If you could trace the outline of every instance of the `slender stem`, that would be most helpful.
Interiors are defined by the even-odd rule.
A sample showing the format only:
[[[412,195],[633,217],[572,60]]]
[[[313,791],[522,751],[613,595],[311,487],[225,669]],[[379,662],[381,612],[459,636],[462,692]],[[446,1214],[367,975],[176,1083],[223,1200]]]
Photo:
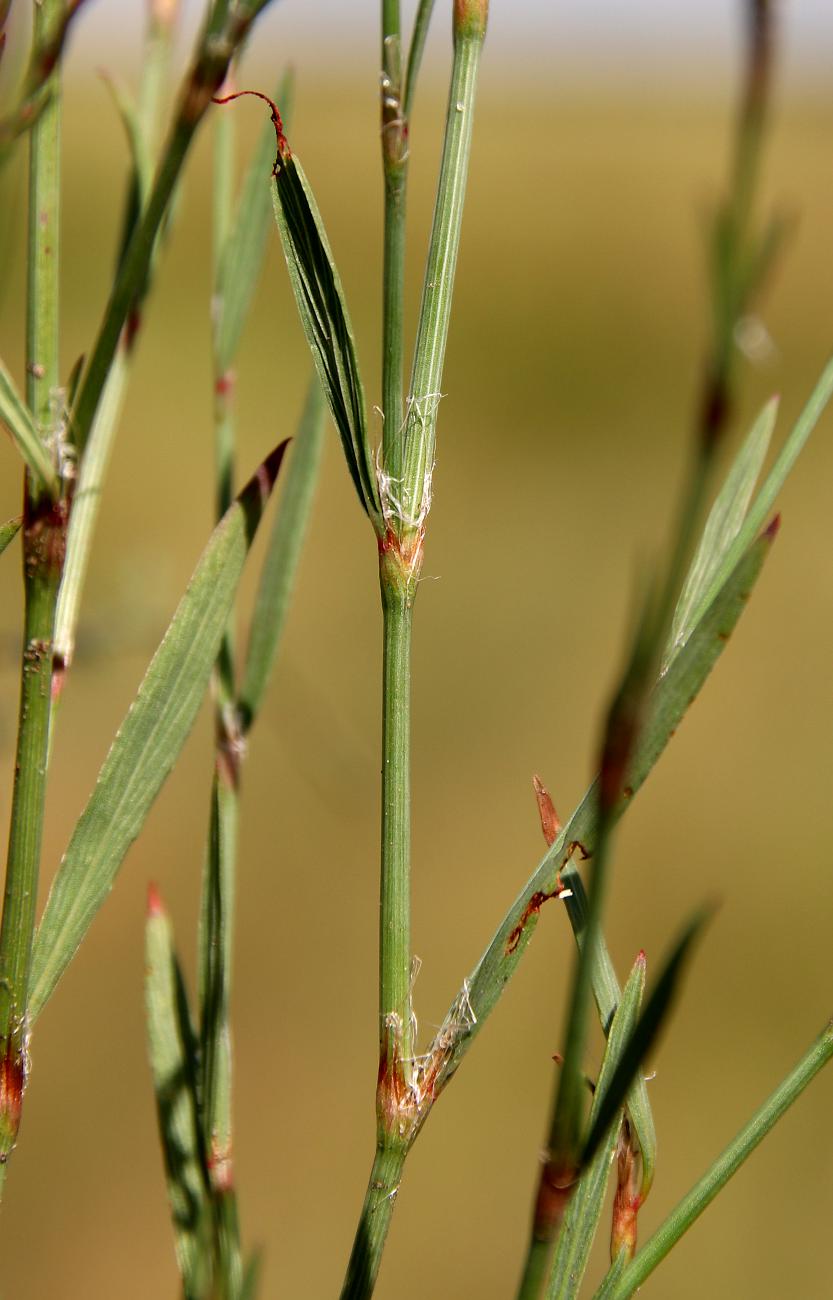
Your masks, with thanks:
[[[381,877],[379,965],[379,1009],[382,1058],[386,1055],[389,1032],[394,1027],[399,1060],[409,1076],[412,1051],[410,953],[410,672],[413,586],[394,551],[383,552],[380,566],[383,612],[383,687]]]
[[[411,42],[409,49],[403,99],[403,114],[407,122],[410,120],[415,89],[434,6],[434,0],[420,0],[415,18]]]
[[[402,63],[399,6],[397,0],[383,0],[383,21],[381,97],[381,137],[384,180],[384,238],[382,358],[383,456],[386,471],[397,481],[401,476],[403,419],[404,295],[405,231],[408,155],[408,125],[402,108]]]
[[[410,540],[420,532],[429,506],[436,437],[436,422],[459,245],[472,134],[477,77],[486,23],[484,0],[470,0],[468,5],[458,2],[455,8],[454,56],[442,160],[425,276],[405,422],[402,497],[407,517],[402,520],[401,536]],[[478,11],[479,22],[467,11]]]
[[[406,1156],[406,1148],[401,1145],[378,1148],[372,1168],[359,1224],[341,1294],[341,1300],[365,1300],[372,1295],[378,1274]]]
[[[638,1253],[618,1280],[609,1285],[603,1283],[597,1294],[597,1300],[624,1300],[632,1295],[664,1258],[737,1171],[752,1152],[833,1055],[833,1025],[828,1025],[791,1073],[771,1095],[708,1171],[683,1199]]]
[[[28,1039],[27,1008],[44,811],[51,702],[52,648],[56,601],[65,548],[66,501],[54,501],[27,475],[24,493],[23,549],[25,606],[20,701],[15,773],[2,922],[0,926],[0,1164],[7,1160],[15,1144],[26,1080]],[[46,441],[58,441],[62,435],[61,414],[53,409],[59,390],[58,322],[60,181],[60,86],[58,68],[52,74],[49,102],[32,129],[30,141],[27,325],[27,400],[37,424]],[[44,42],[62,20],[62,4],[48,0],[35,10],[35,42]]]

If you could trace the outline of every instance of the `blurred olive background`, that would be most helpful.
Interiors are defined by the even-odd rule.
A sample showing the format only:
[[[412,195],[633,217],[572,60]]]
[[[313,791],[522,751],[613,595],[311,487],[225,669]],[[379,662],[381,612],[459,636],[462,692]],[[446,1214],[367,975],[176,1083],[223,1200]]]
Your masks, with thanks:
[[[691,63],[609,76],[618,33],[598,31],[599,67],[568,68],[555,46],[531,68],[497,36],[487,53],[441,413],[435,495],[417,617],[414,674],[414,946],[424,961],[415,996],[427,1037],[543,850],[530,778],[538,770],[566,814],[591,778],[600,714],[613,681],[638,573],[663,542],[683,470],[708,326],[702,231],[726,176],[737,45],[696,51]],[[655,1190],[639,1220],[645,1238],[789,1068],[830,1014],[833,821],[833,551],[830,544],[833,417],[826,416],[782,498],[784,527],[758,589],[724,659],[621,828],[606,930],[621,976],[643,946],[654,970],[683,917],[705,897],[721,902],[652,1066],[660,1161]],[[373,538],[358,507],[333,433],[279,668],[245,768],[234,1001],[236,1164],[245,1241],[265,1247],[264,1297],[337,1295],[364,1189],[374,1140],[380,626]],[[144,891],[154,879],[170,907],[191,978],[212,758],[208,707],[91,933],[37,1028],[24,1122],[2,1209],[4,1294],[10,1297],[162,1297],[178,1290],[143,1034]],[[210,262],[210,126],[194,152],[148,314],[98,533],[77,657],[60,711],[44,849],[44,887],[211,527]],[[546,1119],[573,946],[566,920],[553,903],[504,999],[415,1147],[399,1198],[378,1296],[509,1297],[515,1290]],[[657,1298],[829,1296],[828,1237],[833,1204],[832,1076],[824,1073],[644,1290]],[[326,220],[354,317],[370,404],[378,399],[380,199],[375,37],[336,53],[285,4],[254,39],[245,81],[268,90],[285,58],[300,58],[294,138]],[[773,351],[743,374],[733,445],[764,398],[781,392],[780,441],[810,390],[833,342],[833,96],[796,74],[778,84],[762,206],[794,214],[794,231],[762,308]],[[81,16],[69,65],[65,132],[64,371],[90,345],[108,289],[127,163],[119,125],[92,67],[109,59],[86,37]],[[294,426],[310,366],[274,238],[238,368],[241,475]],[[410,306],[416,312],[444,104],[448,24],[441,5],[412,135]],[[3,183],[0,351],[21,379],[25,160],[17,157]],[[17,549],[0,563],[0,732],[7,817],[16,719],[20,586]],[[3,444],[0,516],[19,510],[19,462]],[[237,107],[242,157],[263,120],[254,103]],[[244,628],[263,544],[250,561],[240,616]],[[130,79],[136,56],[121,42],[109,65]],[[604,1227],[593,1268],[604,1268]]]

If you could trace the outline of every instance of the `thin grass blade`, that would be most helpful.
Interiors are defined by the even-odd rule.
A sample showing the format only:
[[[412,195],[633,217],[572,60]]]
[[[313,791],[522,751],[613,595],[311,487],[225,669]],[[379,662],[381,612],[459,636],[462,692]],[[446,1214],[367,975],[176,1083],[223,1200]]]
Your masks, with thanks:
[[[711,910],[700,910],[689,921],[672,949],[645,1007],[629,1038],[621,1047],[615,1068],[604,1084],[600,1082],[593,1114],[582,1154],[582,1164],[592,1161],[629,1093],[646,1057],[666,1022],[676,994],[685,965],[690,956],[693,945],[711,914]]]
[[[640,1146],[642,1166],[641,1197],[644,1202],[652,1186],[656,1163],[656,1135],[652,1112],[645,1082],[641,1076],[637,1076],[627,1100],[628,1115]],[[600,940],[593,972],[593,992],[603,1029],[607,1035],[622,995],[614,968],[605,944]],[[583,882],[577,870],[569,873],[569,894],[564,901],[577,944],[583,944],[586,930],[587,898]]]
[[[833,360],[829,360],[818,382],[748,511],[741,527],[725,553],[700,603],[704,609],[715,597],[729,574],[763,527],[792,468],[827,406],[833,392]]]
[[[149,893],[146,939],[145,1001],[149,1050],[177,1256],[186,1300],[200,1300],[208,1294],[211,1281],[211,1222],[199,1130],[196,1073],[197,1046],[190,1019],[181,971],[174,949],[172,927],[156,891],[152,888]]]
[[[788,1076],[771,1095],[706,1173],[684,1198],[628,1265],[615,1274],[612,1269],[596,1293],[595,1300],[628,1300],[662,1261],[676,1243],[687,1231],[819,1072],[833,1058],[833,1023],[829,1023]]]
[[[454,1000],[434,1043],[434,1051],[443,1058],[437,1072],[437,1092],[456,1069],[489,1016],[510,979],[535,928],[541,907],[557,893],[557,880],[570,890],[579,878],[577,859],[594,850],[597,830],[597,783],[592,784],[551,848],[513,903],[477,966]],[[631,764],[622,810],[642,785],[720,656],[748,600],[777,531],[771,526],[744,554],[684,646],[655,688],[649,716]]]
[[[78,823],[54,880],[35,941],[30,1016],[34,1022],[108,894],[128,848],[138,834],[195,721],[213,667],[247,553],[285,452],[285,442],[265,461],[216,528],[100,772],[96,787]]]
[[[339,434],[356,491],[380,536],[383,528],[375,468],[367,427],[364,392],[359,371],[352,328],[348,316],[341,283],[315,201],[302,168],[279,133],[279,163],[273,191],[274,213],[301,321]]]
[[[271,123],[266,121],[248,166],[231,228],[224,242],[215,294],[215,316],[214,335],[215,369],[223,376],[232,366],[261,270],[270,222],[271,207],[270,174],[275,154],[275,136]],[[283,121],[288,123],[294,98],[295,78],[289,69],[282,77],[275,96]]]
[[[231,1183],[231,1059],[229,1017],[237,808],[236,794],[215,774],[212,790],[210,831],[203,883],[199,941],[200,1070],[204,1146],[208,1154],[212,1185],[221,1191]]]
[[[611,1124],[595,1156],[584,1170],[570,1200],[557,1241],[547,1292],[548,1300],[570,1300],[578,1294],[603,1209],[605,1194],[617,1141],[619,1125]],[[622,997],[611,1025],[590,1116],[591,1127],[637,1022],[645,985],[646,963],[644,953],[640,953],[623,990]]]
[[[713,578],[742,525],[767,452],[778,411],[778,398],[773,398],[763,408],[735,460],[714,503],[677,604],[666,659],[666,663],[686,640],[705,608],[705,599]]]
[[[325,402],[318,376],[314,375],[311,380],[298,430],[291,447],[276,516],[262,572],[251,624],[238,710],[244,731],[250,728],[259,711],[280,644],[309,520],[322,452],[325,422]]]
[[[0,420],[4,424],[28,468],[35,478],[53,497],[57,497],[60,486],[56,469],[29,410],[16,388],[10,374],[0,361]]]

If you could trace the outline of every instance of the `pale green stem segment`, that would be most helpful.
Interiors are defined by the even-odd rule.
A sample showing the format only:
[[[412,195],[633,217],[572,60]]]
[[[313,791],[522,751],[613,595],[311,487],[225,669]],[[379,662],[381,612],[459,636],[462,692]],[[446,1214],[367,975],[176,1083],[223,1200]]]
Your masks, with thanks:
[[[762,1140],[833,1056],[833,1024],[829,1024],[789,1075],[771,1095],[708,1171],[683,1199],[662,1225],[645,1244],[617,1279],[606,1279],[596,1293],[596,1300],[627,1300],[642,1284],[727,1183]]]
[[[473,126],[477,77],[485,30],[485,4],[470,6],[483,10],[482,22],[454,21],[454,57],[441,168],[421,304],[410,389],[406,399],[402,459],[401,485],[394,486],[401,494],[401,507],[394,525],[405,549],[413,545],[422,532],[431,497],[431,483],[435,454],[437,410],[441,397],[441,386],[461,228]]]
[[[413,1041],[411,1003],[410,895],[410,691],[413,582],[395,550],[383,552],[380,561],[383,614],[383,693],[381,870],[379,964],[380,1053],[390,1069],[380,1069],[380,1091],[391,1090],[397,1096],[402,1082],[410,1083],[412,1072]],[[388,1111],[387,1101],[380,1100],[380,1139],[389,1128],[381,1116]],[[397,1129],[397,1120],[392,1120],[390,1128]]]
[[[54,500],[41,484],[27,473],[24,492],[23,556],[25,604],[17,749],[0,942],[0,1166],[4,1166],[15,1144],[26,1082],[29,1030],[28,1006],[46,788],[55,608],[64,555],[67,506],[63,499]],[[60,67],[52,73],[48,103],[30,133],[26,366],[27,400],[39,434],[58,460],[63,413],[58,409],[60,373],[58,348],[60,197]],[[44,43],[63,21],[60,0],[45,0],[35,11],[33,42]]]
[[[383,460],[388,473],[396,480],[401,476],[401,444],[403,409],[404,300],[405,228],[408,158],[408,124],[404,116],[401,23],[399,0],[382,0],[381,140],[384,183],[384,228],[382,358]]]
[[[371,1172],[360,1221],[341,1294],[341,1300],[367,1300],[373,1294],[405,1162],[407,1147],[401,1144],[378,1149]]]

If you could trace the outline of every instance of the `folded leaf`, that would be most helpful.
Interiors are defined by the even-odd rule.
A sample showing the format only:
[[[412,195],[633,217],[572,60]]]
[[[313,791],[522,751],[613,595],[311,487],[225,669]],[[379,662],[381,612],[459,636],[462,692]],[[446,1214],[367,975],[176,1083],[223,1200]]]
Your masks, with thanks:
[[[361,502],[381,536],[383,525],[374,463],[368,435],[364,394],[355,349],[354,338],[345,303],[342,287],[312,192],[298,160],[291,153],[283,134],[279,131],[279,158],[273,194],[275,216],[301,321],[342,443],[348,467]]]
[[[686,640],[705,608],[705,600],[713,578],[742,525],[768,448],[778,411],[778,398],[773,398],[766,404],[741,448],[714,503],[677,604],[674,616],[666,663]]]
[[[172,927],[154,888],[150,889],[146,930],[146,960],[145,991],[148,1043],[178,1263],[183,1282],[184,1295],[195,1300],[208,1294],[211,1281],[211,1213],[205,1178],[203,1150],[200,1142],[196,1080],[196,1046],[181,972],[174,949]]]
[[[196,719],[234,600],[244,561],[283,458],[285,442],[270,455],[218,524],[100,772],[95,789],[73,832],[68,848],[55,876],[35,942],[29,1015],[34,1023],[107,896],[128,848],[138,834]]]

